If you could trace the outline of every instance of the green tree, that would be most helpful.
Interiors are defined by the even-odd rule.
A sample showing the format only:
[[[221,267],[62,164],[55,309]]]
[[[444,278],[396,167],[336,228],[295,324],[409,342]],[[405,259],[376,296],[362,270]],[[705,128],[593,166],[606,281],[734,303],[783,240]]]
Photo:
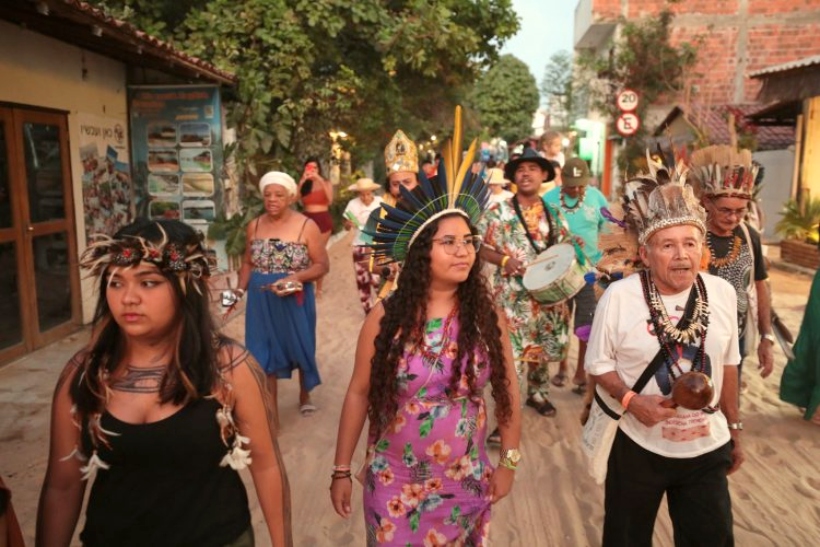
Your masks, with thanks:
[[[115,15],[174,44],[178,48],[237,75],[238,84],[228,105],[228,124],[237,129],[238,143],[230,152],[235,153],[246,193],[251,193],[260,172],[275,167],[296,171],[307,154],[327,157],[330,149],[330,129],[341,129],[351,136],[344,144],[361,162],[377,158],[397,127],[403,128],[411,137],[421,138],[434,134],[446,137],[441,128],[452,127],[453,106],[461,101],[483,69],[495,61],[504,42],[518,31],[519,22],[508,0],[90,0]]]
[[[576,100],[577,94],[574,83],[573,74],[573,62],[572,55],[564,49],[553,54],[545,68],[544,74],[541,85],[541,92],[546,99],[550,113],[560,121],[559,126],[567,129],[570,120],[574,118],[577,110]]]
[[[581,54],[576,60],[580,77],[580,86],[588,90],[591,107],[600,112],[608,113],[611,125],[619,113],[615,100],[616,93],[622,89],[629,88],[640,93],[640,101],[636,113],[641,120],[645,120],[648,108],[662,98],[678,95],[684,91],[687,81],[697,75],[690,73],[697,60],[698,38],[692,43],[684,42],[675,47],[671,45],[671,25],[674,15],[668,6],[680,0],[669,0],[659,15],[632,21],[620,19],[621,30],[619,38],[615,41],[607,58],[602,58],[591,53]],[[637,133],[627,140],[627,145],[619,155],[618,162],[622,171],[635,172],[645,168],[645,150],[644,139],[647,133],[646,127],[642,124]]]
[[[471,103],[477,114],[483,131],[490,136],[499,136],[507,141],[512,142],[531,135],[533,116],[539,105],[539,94],[536,80],[525,63],[512,55],[503,55],[495,64],[480,77],[472,92]]]

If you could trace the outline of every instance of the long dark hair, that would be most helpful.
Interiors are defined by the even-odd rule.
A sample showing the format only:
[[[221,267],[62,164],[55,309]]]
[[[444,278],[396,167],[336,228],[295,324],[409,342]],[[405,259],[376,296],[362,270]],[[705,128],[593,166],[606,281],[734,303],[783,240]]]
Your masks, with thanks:
[[[427,292],[431,280],[430,253],[434,237],[441,219],[453,215],[446,215],[433,222],[420,233],[408,252],[396,292],[384,302],[385,313],[380,323],[380,330],[375,341],[375,353],[371,361],[371,371],[368,414],[372,433],[378,435],[390,424],[398,409],[398,383],[396,378],[398,363],[408,343],[426,320]],[[495,400],[497,418],[500,424],[506,424],[511,414],[511,404],[498,319],[485,279],[481,272],[481,260],[477,256],[466,280],[460,284],[457,290],[459,329],[457,341],[458,348],[454,366],[448,391],[454,394],[462,373],[466,374],[471,395],[480,395],[476,382],[473,360],[484,355],[488,362],[479,364],[479,368],[489,366],[492,395]],[[478,231],[470,225],[471,234]]]
[[[170,281],[174,291],[178,316],[174,354],[160,387],[160,402],[180,405],[211,394],[218,376],[218,349],[226,340],[218,335],[209,310],[207,275],[194,276],[189,272],[162,271],[162,275]],[[112,316],[106,297],[108,278],[107,273],[100,278],[98,300],[93,321],[92,340],[82,366],[82,370],[71,387],[71,396],[81,418],[100,416],[107,402],[108,378],[120,364],[125,350],[125,341],[122,331]],[[140,219],[118,231],[113,238],[120,240],[135,236],[159,245],[166,237],[167,243],[191,251],[203,252],[199,234],[190,226],[180,221]]]

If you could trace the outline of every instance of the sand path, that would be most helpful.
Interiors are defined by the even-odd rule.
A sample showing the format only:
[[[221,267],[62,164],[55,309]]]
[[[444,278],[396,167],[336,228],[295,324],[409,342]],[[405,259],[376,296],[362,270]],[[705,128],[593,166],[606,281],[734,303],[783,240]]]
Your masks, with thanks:
[[[331,247],[331,273],[325,280],[324,295],[319,302],[318,358],[323,384],[314,391],[314,401],[320,409],[312,418],[302,418],[298,411],[298,390],[295,380],[280,382],[281,445],[291,484],[295,543],[299,547],[365,545],[360,486],[354,488],[354,514],[349,521],[336,516],[329,501],[328,489],[339,413],[351,370],[356,341],[363,317],[355,289],[348,236]],[[775,373],[765,381],[755,373],[756,359],[747,361],[749,391],[743,396],[744,444],[748,462],[730,481],[733,499],[737,545],[747,546],[805,546],[817,544],[820,531],[820,429],[800,419],[798,410],[778,401],[778,383],[786,359],[777,348]],[[530,409],[523,410],[523,459],[512,494],[495,507],[491,535],[493,545],[506,546],[600,545],[603,490],[588,477],[579,444],[581,399],[566,387],[552,391],[558,413],[555,418],[542,418]],[[0,471],[14,491],[14,501],[28,541],[33,545],[36,502],[47,456],[48,406],[54,383],[65,359],[87,338],[87,329],[0,370]],[[807,298],[810,277],[775,269],[771,271],[775,307],[796,334]],[[670,522],[663,507],[656,526],[655,545],[672,546]],[[257,505],[252,501],[259,546],[269,545]],[[226,331],[242,341],[245,320],[239,315],[226,325]],[[355,461],[360,463],[363,451],[361,442]]]

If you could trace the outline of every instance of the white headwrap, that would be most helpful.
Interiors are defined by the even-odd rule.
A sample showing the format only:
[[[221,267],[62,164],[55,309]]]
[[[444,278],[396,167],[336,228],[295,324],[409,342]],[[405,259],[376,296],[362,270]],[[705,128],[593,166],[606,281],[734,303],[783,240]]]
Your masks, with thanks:
[[[260,193],[264,193],[264,188],[271,184],[277,184],[283,186],[287,191],[289,196],[292,197],[296,196],[297,190],[297,186],[293,178],[284,172],[272,171],[265,174],[259,181],[259,187]]]

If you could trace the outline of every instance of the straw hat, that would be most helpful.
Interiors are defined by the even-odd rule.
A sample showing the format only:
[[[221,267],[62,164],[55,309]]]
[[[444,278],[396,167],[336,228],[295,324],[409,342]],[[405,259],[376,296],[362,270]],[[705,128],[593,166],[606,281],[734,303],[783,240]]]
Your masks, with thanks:
[[[347,191],[356,192],[372,191],[380,189],[380,185],[376,184],[372,179],[368,178],[359,178],[355,183],[347,187]]]
[[[505,178],[502,169],[496,168],[491,168],[487,170],[486,180],[486,184],[491,185],[505,185],[511,182]]]

